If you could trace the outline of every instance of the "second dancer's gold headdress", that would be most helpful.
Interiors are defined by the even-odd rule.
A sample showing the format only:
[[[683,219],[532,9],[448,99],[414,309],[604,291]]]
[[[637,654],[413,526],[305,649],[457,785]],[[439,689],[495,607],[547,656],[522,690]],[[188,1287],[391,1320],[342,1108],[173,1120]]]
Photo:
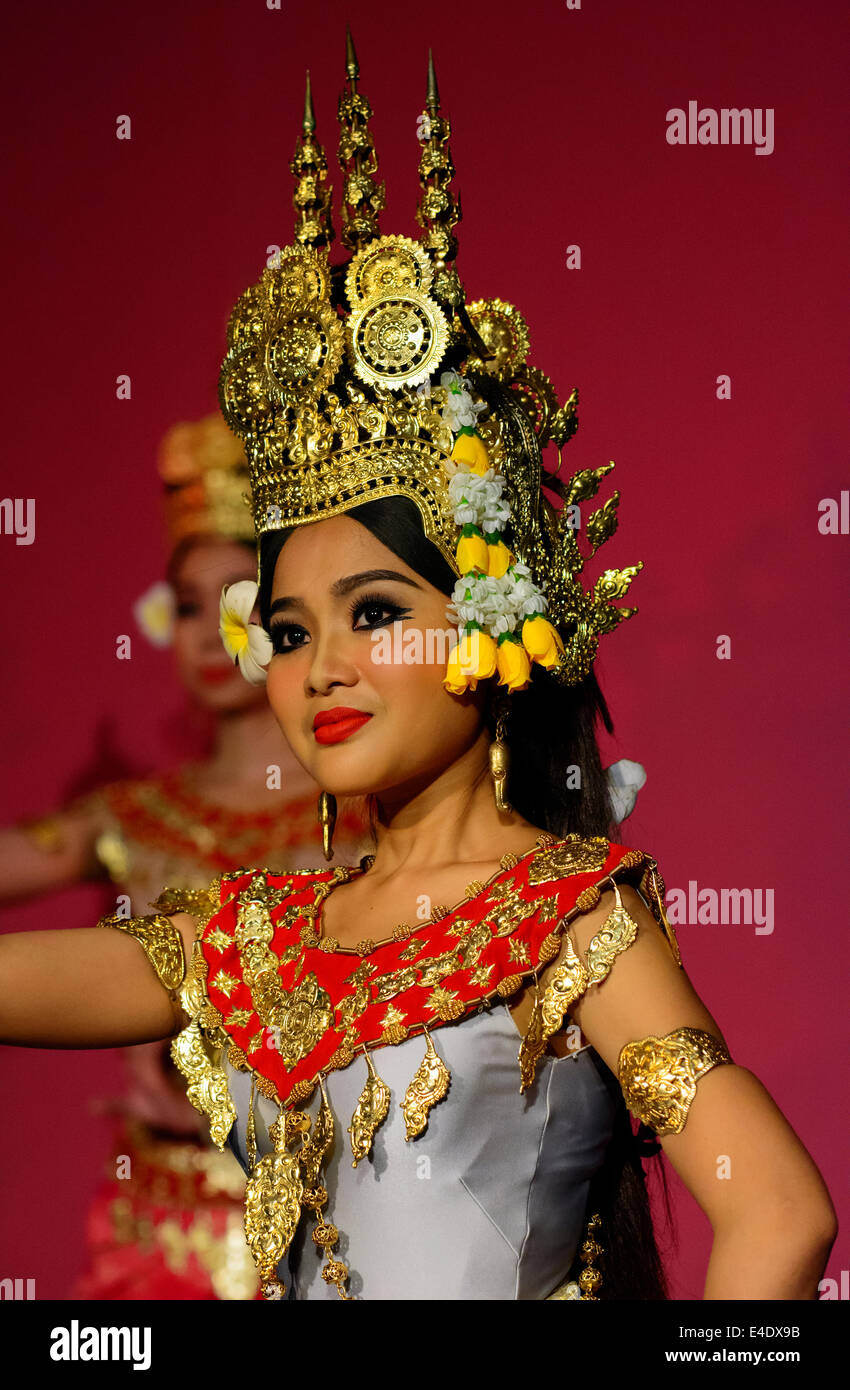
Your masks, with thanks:
[[[529,333],[521,313],[498,298],[467,303],[454,263],[460,206],[450,187],[454,168],[430,55],[426,107],[417,124],[420,152],[419,239],[379,234],[378,217],[384,202],[369,123],[372,108],[358,89],[358,67],[350,34],[347,41],[346,88],[339,102],[339,157],[344,176],[341,239],[351,258],[332,266],[327,251],[333,235],[326,158],[317,138],[308,76],[303,129],[291,167],[295,178],[296,239],[238,300],[228,324],[228,349],[220,375],[220,402],[227,423],[244,443],[250,470],[255,535],[342,514],[367,500],[397,495],[411,498],[421,513],[424,531],[458,575],[451,611],[464,637],[448,668],[447,688],[458,691],[493,673],[512,690],[528,684],[531,660],[539,661],[565,684],[576,684],[590,672],[599,638],[637,610],[614,607],[641,566],[605,571],[589,591],[578,580],[585,563],[577,538],[582,528],[592,554],[616,530],[619,493],[584,518],[578,506],[594,496],[613,463],[576,473],[568,482],[542,467],[542,449],[551,442],[560,451],[577,429],[577,391],[560,406],[549,378],[528,363]],[[471,668],[461,648],[474,635],[478,661]],[[545,485],[564,504],[558,510],[543,490]]]
[[[158,470],[165,487],[165,505],[168,536],[173,547],[186,538],[208,537],[241,540],[253,540],[254,530],[244,499],[249,486],[248,468],[243,446],[217,413],[195,421],[178,423],[172,426],[161,441],[158,457]]]

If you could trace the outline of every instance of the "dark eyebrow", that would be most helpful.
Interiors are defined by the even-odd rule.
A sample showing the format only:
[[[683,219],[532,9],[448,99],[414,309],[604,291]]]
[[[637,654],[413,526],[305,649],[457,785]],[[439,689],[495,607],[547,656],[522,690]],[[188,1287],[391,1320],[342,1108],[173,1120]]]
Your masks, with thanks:
[[[343,597],[358,587],[380,580],[391,580],[406,584],[416,589],[421,589],[420,585],[410,578],[398,572],[386,569],[374,569],[347,576],[335,582],[331,587],[330,593],[336,597]],[[280,597],[273,602],[270,609],[270,616],[285,608],[304,608],[304,602],[296,596],[291,595]]]

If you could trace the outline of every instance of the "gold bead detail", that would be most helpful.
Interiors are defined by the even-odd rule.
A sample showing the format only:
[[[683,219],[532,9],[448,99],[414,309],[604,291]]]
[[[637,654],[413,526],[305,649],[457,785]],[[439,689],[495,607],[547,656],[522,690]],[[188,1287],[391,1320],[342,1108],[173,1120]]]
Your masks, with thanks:
[[[619,863],[618,868],[632,868],[642,866],[645,860],[645,856],[642,851],[634,850],[628,850]]]
[[[290,1098],[292,1101],[299,1102],[304,1100],[311,1096],[317,1084],[315,1080],[303,1080],[294,1084],[290,1093]]]
[[[601,893],[600,888],[596,885],[591,885],[576,897],[576,905],[581,913],[588,912],[595,908],[600,899]]]
[[[506,977],[500,981],[496,988],[497,993],[503,998],[507,998],[517,992],[522,985],[523,981],[523,977],[519,974],[515,974]]]
[[[539,951],[539,964],[543,965],[547,964],[551,961],[559,954],[561,947],[561,938],[553,932],[542,941]]]
[[[256,1074],[256,1087],[265,1098],[271,1100],[277,1100],[278,1096],[277,1089],[273,1082],[267,1078]]]

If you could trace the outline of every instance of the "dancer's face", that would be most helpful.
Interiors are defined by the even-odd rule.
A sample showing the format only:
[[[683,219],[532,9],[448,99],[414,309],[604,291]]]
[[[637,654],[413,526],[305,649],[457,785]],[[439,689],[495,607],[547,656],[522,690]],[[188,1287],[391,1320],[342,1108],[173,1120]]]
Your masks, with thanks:
[[[355,520],[344,515],[295,528],[282,548],[275,569],[269,627],[275,651],[268,670],[267,693],[279,725],[299,761],[325,790],[339,795],[409,795],[426,785],[474,744],[482,732],[484,691],[452,696],[443,686],[448,648],[441,636],[451,627],[446,615],[447,596],[431,585]],[[316,716],[343,706],[368,717],[335,726],[343,738],[327,740],[333,724],[315,729]],[[392,649],[413,651],[413,631],[418,630],[420,660],[405,662],[389,651],[389,660],[377,661],[382,641]]]
[[[221,591],[223,585],[257,577],[253,549],[234,541],[203,539],[192,543],[181,556],[172,578],[175,594],[174,648],[178,671],[183,684],[202,705],[216,713],[237,712],[263,703],[262,687],[250,686],[225,651],[219,633]]]

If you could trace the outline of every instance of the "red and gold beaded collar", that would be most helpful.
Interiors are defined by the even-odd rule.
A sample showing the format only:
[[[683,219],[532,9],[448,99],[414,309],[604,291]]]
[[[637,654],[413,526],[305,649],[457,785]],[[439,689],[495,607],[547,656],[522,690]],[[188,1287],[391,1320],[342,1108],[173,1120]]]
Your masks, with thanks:
[[[450,1075],[432,1040],[431,1031],[511,996],[565,949],[546,991],[536,990],[531,1019],[518,1051],[522,1091],[530,1086],[549,1039],[562,1025],[569,1006],[590,986],[604,981],[616,956],[634,942],[638,929],[620,902],[617,882],[636,875],[679,961],[675,939],[663,910],[664,885],[653,858],[599,838],[545,836],[525,856],[505,855],[501,869],[487,884],[471,883],[464,900],[451,909],[436,908],[421,928],[399,928],[390,940],[349,951],[319,934],[320,902],[353,871],[342,868],[280,876],[243,870],[216,882],[207,893],[164,893],[155,905],[160,912],[187,910],[196,916],[198,934],[190,973],[180,995],[191,1022],[172,1043],[172,1057],[187,1080],[189,1100],[209,1117],[213,1141],[223,1146],[237,1116],[220,1056],[253,1076],[245,1142],[252,1173],[246,1188],[245,1227],[266,1298],[281,1298],[285,1291],[276,1271],[305,1209],[318,1219],[312,1236],[327,1258],[321,1274],[346,1299],[347,1266],[332,1253],[340,1237],[336,1226],[321,1215],[329,1197],[320,1173],[334,1142],[335,1123],[324,1084],[326,1073],[350,1065],[362,1049],[369,1070],[348,1129],[354,1165],[369,1155],[375,1133],[388,1114],[391,1092],[376,1070],[369,1051],[423,1033],[427,1050],[400,1103],[408,1139],[415,1139],[427,1129],[429,1110],[448,1094]],[[580,961],[563,930],[576,915],[594,908],[607,881],[613,884],[617,902]],[[254,1115],[254,1087],[279,1104],[280,1117],[268,1128],[274,1151],[258,1159]],[[319,1085],[322,1096],[315,1121],[297,1106]]]
[[[201,930],[200,943],[207,1005],[202,1022],[226,1033],[231,1063],[255,1072],[260,1089],[286,1107],[310,1095],[322,1074],[350,1064],[359,1050],[401,1043],[407,1037],[440,1027],[516,993],[527,979],[559,954],[564,923],[599,900],[599,883],[615,871],[644,867],[648,856],[600,838],[555,840],[543,835],[533,849],[501,869],[487,884],[470,883],[465,900],[450,910],[438,906],[420,928],[403,927],[385,943],[364,942],[354,953],[317,934],[321,902],[336,885],[358,871],[341,869],[294,873],[284,876],[246,872],[228,875],[220,881],[220,907]]]

